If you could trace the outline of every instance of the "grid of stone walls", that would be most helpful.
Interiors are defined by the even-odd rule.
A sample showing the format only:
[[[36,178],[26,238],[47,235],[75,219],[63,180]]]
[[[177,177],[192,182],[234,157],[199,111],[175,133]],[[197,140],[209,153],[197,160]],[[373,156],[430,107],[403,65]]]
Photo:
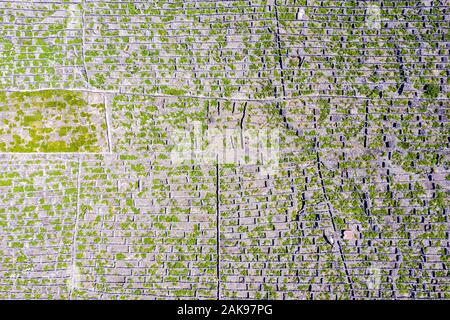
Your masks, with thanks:
[[[314,1],[276,0],[282,53],[284,89],[286,96],[293,97],[304,95],[338,96],[367,96],[383,94],[379,97],[428,98],[424,86],[432,84],[441,86],[440,98],[444,98],[448,89],[448,26],[449,20],[448,3],[443,1]]]

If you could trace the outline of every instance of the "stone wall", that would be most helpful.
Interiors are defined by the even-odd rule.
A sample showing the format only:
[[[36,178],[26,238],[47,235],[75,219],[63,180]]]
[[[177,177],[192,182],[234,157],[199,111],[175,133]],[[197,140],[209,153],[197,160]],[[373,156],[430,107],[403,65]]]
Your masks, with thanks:
[[[446,299],[450,298],[449,263],[449,82],[449,6],[445,1],[309,1],[301,0],[239,1],[171,1],[121,2],[85,0],[61,3],[57,1],[7,2],[0,3],[0,71],[2,140],[12,137],[9,114],[11,90],[25,95],[51,88],[56,96],[69,92],[102,97],[101,111],[89,117],[89,99],[76,106],[79,116],[70,118],[70,124],[90,127],[97,136],[96,149],[56,150],[1,150],[0,165],[0,297],[11,299],[170,299],[256,299]],[[277,166],[269,171],[264,162],[246,162],[246,157],[213,161],[174,153],[180,145],[179,133],[195,145],[203,132],[238,132],[231,149],[243,142],[248,131],[277,133]]]

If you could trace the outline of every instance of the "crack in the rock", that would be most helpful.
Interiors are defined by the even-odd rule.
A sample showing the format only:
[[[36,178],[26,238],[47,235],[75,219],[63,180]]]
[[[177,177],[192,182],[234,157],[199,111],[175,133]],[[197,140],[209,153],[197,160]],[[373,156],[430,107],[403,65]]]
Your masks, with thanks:
[[[220,284],[221,286],[220,279],[220,179],[219,164],[218,159],[217,157],[216,168],[216,191],[215,189],[216,197],[216,241],[217,259],[216,264],[217,286],[217,299],[220,300],[221,291],[220,290]]]
[[[244,121],[246,116],[247,106],[247,102],[244,103],[244,104],[242,116],[240,120],[240,132],[241,144],[241,148],[243,149],[245,148],[244,141]],[[233,107],[234,109],[234,106]]]
[[[369,105],[368,100],[366,100],[365,105],[365,112],[364,129],[364,148],[367,148],[368,146],[368,120],[369,110],[368,112]]]

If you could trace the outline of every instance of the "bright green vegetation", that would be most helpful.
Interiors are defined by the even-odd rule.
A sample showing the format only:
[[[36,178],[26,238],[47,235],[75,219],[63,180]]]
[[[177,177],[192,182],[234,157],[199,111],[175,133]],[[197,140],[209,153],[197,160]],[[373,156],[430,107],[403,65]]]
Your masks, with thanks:
[[[450,298],[450,276],[448,212],[450,171],[449,142],[450,122],[447,44],[450,39],[444,28],[448,6],[438,1],[235,0],[213,1],[150,0],[146,1],[87,1],[76,4],[49,2],[0,2],[0,89],[71,88],[107,90],[110,98],[112,154],[97,154],[107,149],[104,95],[60,90],[20,93],[0,92],[0,152],[34,152],[30,155],[0,155],[0,273],[0,298],[68,298],[71,279],[77,283],[70,298],[103,299],[178,298],[227,298],[250,299],[355,299]],[[264,165],[200,163],[189,158],[175,164],[170,153],[181,145],[173,136],[180,131],[193,140],[195,122],[203,129],[278,129],[280,141],[280,167],[274,174],[262,173]],[[39,153],[89,151],[95,154],[44,154]],[[70,276],[72,263],[79,269],[79,278]],[[379,287],[371,288],[370,277],[378,277]],[[202,149],[210,142],[201,141]]]
[[[33,92],[0,92],[0,152],[98,152],[107,150],[105,107],[101,95],[77,91],[57,90],[46,90]]]

